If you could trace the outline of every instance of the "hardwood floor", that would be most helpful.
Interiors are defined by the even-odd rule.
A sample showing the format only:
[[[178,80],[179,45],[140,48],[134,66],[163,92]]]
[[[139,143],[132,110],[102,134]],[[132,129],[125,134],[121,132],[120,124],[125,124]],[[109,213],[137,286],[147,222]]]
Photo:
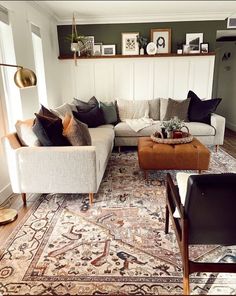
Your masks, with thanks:
[[[0,226],[0,242],[2,246],[4,242],[5,242],[13,230],[23,219],[27,217],[27,214],[38,196],[37,194],[33,194],[27,195],[27,206],[25,207],[23,206],[23,202],[21,196],[21,195],[14,194],[9,197],[9,199],[2,205],[0,205],[0,208],[4,206],[6,207],[10,207],[15,209],[18,210],[18,218],[13,222],[3,226]],[[226,129],[225,134],[225,138],[224,145],[219,147],[221,148],[229,154],[235,158],[236,158],[236,132]],[[1,252],[1,247],[0,250]]]

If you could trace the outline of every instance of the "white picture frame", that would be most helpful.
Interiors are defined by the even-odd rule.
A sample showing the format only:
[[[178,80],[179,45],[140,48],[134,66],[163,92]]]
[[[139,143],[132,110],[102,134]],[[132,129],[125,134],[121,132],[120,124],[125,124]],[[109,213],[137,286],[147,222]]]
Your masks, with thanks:
[[[102,45],[102,55],[105,56],[111,56],[116,54],[116,46],[114,45]]]
[[[200,53],[200,44],[203,43],[203,33],[187,33],[186,36],[186,45],[188,45],[190,46],[190,50],[189,53]]]
[[[167,54],[171,53],[171,29],[167,28],[169,29],[151,29],[151,41],[155,43],[157,47],[157,54]]]
[[[139,33],[137,32],[132,32],[128,33],[122,33],[122,55],[139,55],[139,43],[137,42],[137,38],[139,35]]]
[[[83,40],[79,42],[79,48],[81,55],[90,56],[92,56],[94,51],[93,49],[94,45],[94,36],[85,36],[82,38]]]
[[[102,43],[94,43],[93,50],[93,55],[96,56],[101,56],[102,54]]]

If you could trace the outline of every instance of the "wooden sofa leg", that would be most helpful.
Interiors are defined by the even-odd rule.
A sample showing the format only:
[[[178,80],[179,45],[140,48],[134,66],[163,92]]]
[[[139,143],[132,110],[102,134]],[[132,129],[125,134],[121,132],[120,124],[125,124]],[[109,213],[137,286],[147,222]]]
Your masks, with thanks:
[[[219,145],[215,145],[215,152],[218,152],[219,148]]]
[[[89,193],[89,204],[92,205],[94,197],[94,193]]]
[[[22,193],[21,195],[22,197],[24,207],[25,206],[27,205],[26,198],[26,193]]]
[[[165,225],[165,234],[168,234],[169,232],[169,209],[167,205],[166,206],[166,210]]]

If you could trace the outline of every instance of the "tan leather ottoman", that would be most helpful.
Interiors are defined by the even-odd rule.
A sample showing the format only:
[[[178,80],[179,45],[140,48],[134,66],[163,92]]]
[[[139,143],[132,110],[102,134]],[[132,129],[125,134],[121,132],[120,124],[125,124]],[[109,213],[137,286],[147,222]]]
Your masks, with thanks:
[[[145,171],[150,170],[198,170],[200,174],[201,170],[207,170],[209,166],[210,156],[210,152],[201,142],[194,138],[192,142],[185,144],[172,145],[170,144],[160,144],[152,141],[150,137],[140,137],[138,143],[138,156],[139,164],[140,168]]]

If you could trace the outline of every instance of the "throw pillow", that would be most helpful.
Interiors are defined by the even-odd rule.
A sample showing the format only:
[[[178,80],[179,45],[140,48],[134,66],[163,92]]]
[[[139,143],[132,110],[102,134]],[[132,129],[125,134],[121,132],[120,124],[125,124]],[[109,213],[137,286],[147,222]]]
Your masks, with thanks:
[[[71,145],[76,146],[86,146],[91,145],[91,137],[87,125],[81,122],[72,116],[68,113],[67,113],[63,122],[63,135],[67,138]]]
[[[75,105],[67,103],[65,103],[56,108],[50,109],[51,112],[59,117],[63,119],[65,117],[66,113],[68,113],[72,115],[72,111],[76,111],[77,110]]]
[[[167,110],[168,102],[169,99],[161,98],[160,101],[160,119],[162,122],[164,118]]]
[[[59,118],[58,116],[51,112],[51,111],[41,104],[41,107],[38,113],[38,114],[49,117],[54,118]]]
[[[222,99],[220,98],[211,99],[205,100],[201,100],[194,92],[190,90],[188,93],[188,98],[190,98],[189,108],[188,111],[188,115],[189,121],[201,122],[203,123],[210,124],[211,120],[211,113],[215,112],[217,108]]]
[[[85,102],[75,98],[74,97],[73,104],[76,105],[77,110],[83,112],[87,112],[94,108],[95,107],[99,106],[99,103],[95,97],[94,96],[87,102]]]
[[[163,120],[166,121],[176,116],[177,118],[181,120],[188,121],[188,110],[189,106],[190,98],[188,98],[184,100],[174,100],[170,98],[169,97],[166,113]]]
[[[138,119],[144,117],[148,117],[149,111],[149,107],[148,100],[140,100],[134,101],[130,100],[118,99],[117,102],[119,117],[121,121],[125,121],[127,119]]]
[[[52,117],[39,114],[35,113],[36,118],[35,119],[34,124],[32,129],[38,138],[40,142],[43,146],[66,146],[70,145],[70,144],[66,138],[62,135],[63,128],[62,124],[62,120],[58,117]]]
[[[153,119],[154,120],[160,120],[160,99],[157,98],[157,99],[148,100],[149,106],[149,117]]]
[[[15,125],[15,126],[18,137],[20,141],[23,146],[30,146],[28,147],[40,146],[40,143],[36,135],[33,131],[32,127],[33,125],[34,119],[23,120],[25,121],[18,120]]]
[[[104,118],[105,122],[105,123],[110,124],[116,123],[118,119],[117,116],[116,107],[114,103],[112,102],[100,102],[100,107],[103,113]]]
[[[98,106],[96,106],[87,112],[83,112],[78,109],[78,112],[72,111],[72,112],[75,117],[76,118],[86,124],[91,128],[99,126],[105,124],[105,122],[103,114],[101,110]]]

